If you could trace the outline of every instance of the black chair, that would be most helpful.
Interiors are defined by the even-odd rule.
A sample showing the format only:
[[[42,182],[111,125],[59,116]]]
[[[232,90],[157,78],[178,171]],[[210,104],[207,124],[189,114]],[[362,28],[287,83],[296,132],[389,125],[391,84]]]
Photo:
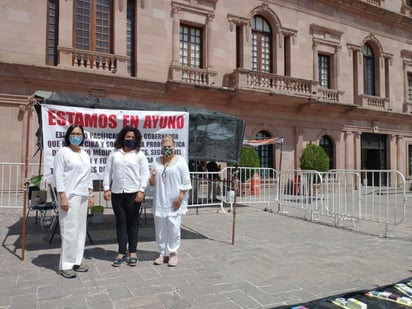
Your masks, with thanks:
[[[39,222],[42,231],[44,231],[44,225],[48,218],[47,217],[48,212],[56,209],[56,204],[52,202],[47,202],[47,191],[40,190],[39,186],[30,186],[28,189],[28,211],[26,217],[26,223],[30,213],[33,209],[36,213],[35,223]],[[50,217],[51,222],[53,217]]]
[[[50,226],[50,233],[49,244],[51,244],[56,233],[60,225],[59,224],[59,220],[57,208],[58,203],[57,196],[57,192],[56,188],[49,184],[49,189],[52,199],[55,203],[56,207],[56,213]],[[91,245],[93,242],[88,230],[88,226],[87,228],[87,237]]]

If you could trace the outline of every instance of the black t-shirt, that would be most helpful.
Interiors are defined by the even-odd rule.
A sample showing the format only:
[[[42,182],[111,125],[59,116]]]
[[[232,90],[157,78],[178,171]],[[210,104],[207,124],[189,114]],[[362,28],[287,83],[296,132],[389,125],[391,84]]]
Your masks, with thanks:
[[[207,163],[207,168],[208,172],[218,172],[221,170],[215,161],[209,161],[211,162]],[[213,179],[218,179],[220,178],[218,174],[212,174],[208,176],[210,177],[208,178]]]

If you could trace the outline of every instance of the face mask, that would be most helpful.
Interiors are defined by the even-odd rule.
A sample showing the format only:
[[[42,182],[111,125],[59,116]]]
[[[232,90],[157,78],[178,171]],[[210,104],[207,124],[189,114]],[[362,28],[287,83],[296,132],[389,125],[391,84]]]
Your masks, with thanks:
[[[80,145],[83,140],[83,137],[81,136],[69,136],[70,145],[71,144],[78,146]]]
[[[135,148],[136,142],[134,139],[125,139],[123,143],[124,145],[125,146],[132,149]]]
[[[162,147],[162,153],[165,157],[169,157],[173,155],[174,149],[175,148],[170,148]]]

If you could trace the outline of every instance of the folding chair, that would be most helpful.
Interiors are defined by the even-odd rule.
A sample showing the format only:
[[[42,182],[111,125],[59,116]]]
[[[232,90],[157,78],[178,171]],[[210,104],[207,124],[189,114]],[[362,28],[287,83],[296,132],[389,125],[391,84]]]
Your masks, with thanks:
[[[49,210],[55,210],[56,206],[53,202],[47,202],[47,191],[41,189],[37,186],[30,186],[28,189],[28,211],[26,217],[26,222],[28,221],[29,214],[32,210],[36,211],[36,225],[39,220],[40,226],[42,231],[44,231],[44,226],[47,219],[47,214]]]
[[[56,206],[56,214],[54,217],[49,229],[50,233],[49,244],[51,244],[59,226],[59,214],[57,210],[58,201],[57,198],[57,192],[56,188],[49,184],[49,189],[52,199],[54,202]],[[88,230],[88,226],[87,228],[87,237],[91,245],[93,242]]]

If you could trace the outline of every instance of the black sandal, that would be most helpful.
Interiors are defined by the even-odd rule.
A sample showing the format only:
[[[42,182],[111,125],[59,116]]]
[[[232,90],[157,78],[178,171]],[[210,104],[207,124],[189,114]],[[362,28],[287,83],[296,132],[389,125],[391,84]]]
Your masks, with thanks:
[[[133,257],[129,257],[128,260],[128,265],[131,266],[136,266],[136,265],[138,261],[138,259]]]
[[[122,256],[124,257],[114,259],[112,263],[113,268],[114,267],[118,267],[121,266],[122,263],[126,261],[126,255]]]

